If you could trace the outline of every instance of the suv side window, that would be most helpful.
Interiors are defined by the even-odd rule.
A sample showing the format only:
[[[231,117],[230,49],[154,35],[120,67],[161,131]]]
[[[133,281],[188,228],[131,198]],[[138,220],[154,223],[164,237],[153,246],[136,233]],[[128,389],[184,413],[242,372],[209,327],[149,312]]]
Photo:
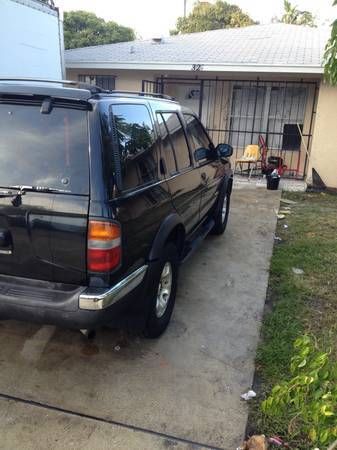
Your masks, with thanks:
[[[139,104],[111,104],[112,119],[117,129],[121,168],[123,190],[129,190],[158,180],[158,167],[157,144],[152,120],[148,109],[145,105]]]
[[[176,166],[176,171],[181,171],[191,166],[191,160],[188,146],[184,129],[178,114],[175,112],[162,112],[161,115],[165,124],[168,135],[170,140],[170,144],[172,148]]]
[[[194,116],[192,114],[184,113],[184,117],[186,121],[187,127],[187,133],[192,149],[192,153],[199,149],[209,149],[212,145],[212,144],[209,138],[199,120]],[[205,152],[205,158],[198,163],[202,163],[200,164],[207,162],[208,158],[208,152]]]

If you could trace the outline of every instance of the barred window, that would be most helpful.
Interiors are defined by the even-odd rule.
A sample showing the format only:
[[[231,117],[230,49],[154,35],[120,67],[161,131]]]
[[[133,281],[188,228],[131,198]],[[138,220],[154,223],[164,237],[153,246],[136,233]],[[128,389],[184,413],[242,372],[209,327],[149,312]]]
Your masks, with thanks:
[[[110,90],[114,90],[115,88],[115,79],[116,77],[112,75],[89,75],[81,74],[79,75],[78,76],[78,81],[81,82],[90,84],[95,85],[102,88],[103,89]]]

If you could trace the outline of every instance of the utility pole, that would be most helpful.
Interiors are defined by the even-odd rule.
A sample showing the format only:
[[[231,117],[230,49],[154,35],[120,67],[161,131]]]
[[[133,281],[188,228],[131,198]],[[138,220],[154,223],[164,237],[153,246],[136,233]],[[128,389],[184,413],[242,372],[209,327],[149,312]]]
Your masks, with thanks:
[[[187,4],[187,0],[184,0],[184,18],[186,18],[186,12]]]

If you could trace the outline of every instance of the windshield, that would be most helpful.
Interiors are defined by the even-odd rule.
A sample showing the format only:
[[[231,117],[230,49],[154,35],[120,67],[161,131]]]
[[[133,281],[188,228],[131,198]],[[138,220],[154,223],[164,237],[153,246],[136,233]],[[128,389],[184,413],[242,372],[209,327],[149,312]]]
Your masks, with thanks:
[[[0,104],[0,187],[20,185],[40,186],[57,189],[77,194],[87,194],[89,189],[88,148],[87,111],[54,107],[49,114],[41,114],[39,105],[8,104]]]

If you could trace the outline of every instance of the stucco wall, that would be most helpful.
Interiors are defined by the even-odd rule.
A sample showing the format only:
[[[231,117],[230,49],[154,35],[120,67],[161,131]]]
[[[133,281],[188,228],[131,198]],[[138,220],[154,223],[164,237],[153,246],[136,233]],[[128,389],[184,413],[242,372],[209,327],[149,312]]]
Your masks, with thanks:
[[[327,187],[337,189],[337,87],[333,87],[321,82],[318,100],[316,117],[314,129],[309,168],[307,181],[312,184],[312,168],[314,168]]]
[[[144,79],[152,81],[154,80],[154,74],[146,71],[136,71],[138,70],[131,71],[109,70],[97,69],[91,70],[83,69],[79,70],[75,69],[67,69],[67,79],[78,81],[78,74],[87,75],[115,75],[115,90],[127,90],[140,91],[142,86],[142,80]]]

